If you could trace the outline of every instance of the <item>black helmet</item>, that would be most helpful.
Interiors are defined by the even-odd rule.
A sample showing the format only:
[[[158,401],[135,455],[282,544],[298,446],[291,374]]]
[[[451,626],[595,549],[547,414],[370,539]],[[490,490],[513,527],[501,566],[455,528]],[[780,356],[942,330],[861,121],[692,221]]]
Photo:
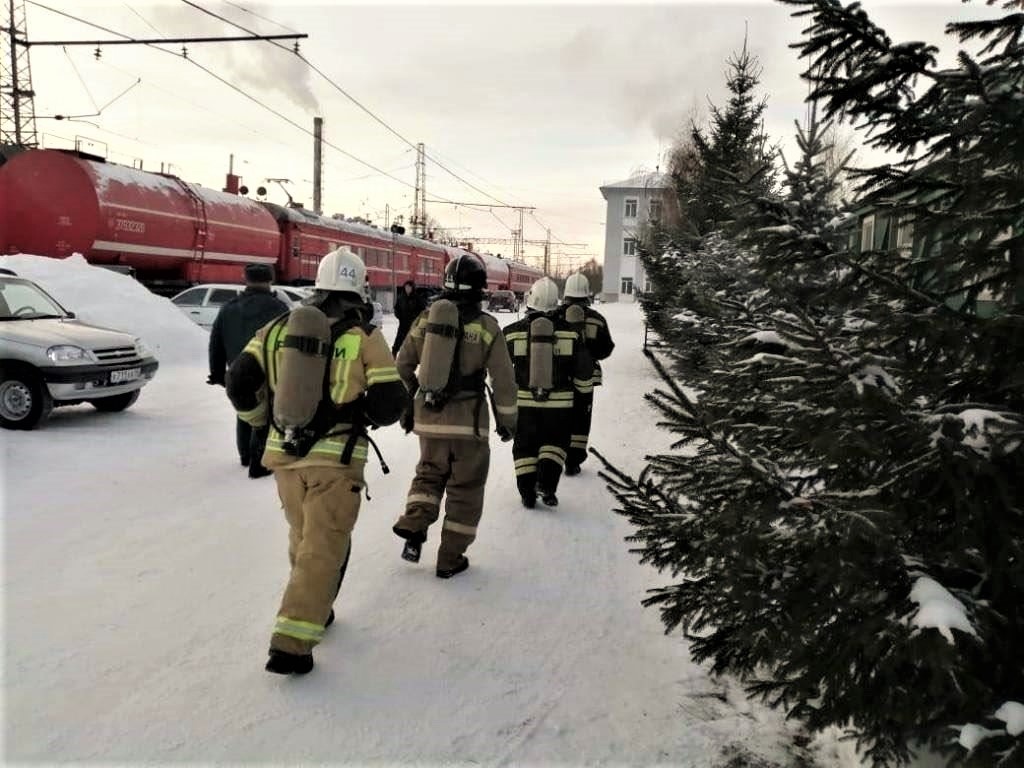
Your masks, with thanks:
[[[457,256],[449,262],[445,270],[443,285],[447,291],[456,292],[482,292],[486,285],[486,271],[481,261],[474,256],[466,254]]]

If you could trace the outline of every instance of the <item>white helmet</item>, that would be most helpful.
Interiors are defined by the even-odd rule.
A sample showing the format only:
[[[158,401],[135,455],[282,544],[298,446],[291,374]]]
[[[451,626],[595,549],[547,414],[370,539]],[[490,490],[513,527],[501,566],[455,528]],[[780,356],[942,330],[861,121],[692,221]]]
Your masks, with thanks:
[[[557,284],[548,277],[543,277],[535,282],[526,295],[526,305],[528,309],[543,312],[548,312],[557,308],[559,301],[559,294]]]
[[[590,298],[590,284],[588,278],[580,271],[569,276],[565,282],[564,299],[575,298]]]
[[[362,296],[364,292],[366,283],[366,269],[362,260],[348,246],[343,246],[325,255],[319,264],[314,287],[318,290],[351,292]]]

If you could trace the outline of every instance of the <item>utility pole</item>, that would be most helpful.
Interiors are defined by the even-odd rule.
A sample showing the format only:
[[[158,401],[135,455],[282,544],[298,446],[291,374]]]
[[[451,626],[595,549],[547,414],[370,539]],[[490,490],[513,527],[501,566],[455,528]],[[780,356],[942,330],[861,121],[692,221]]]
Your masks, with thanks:
[[[0,0],[4,7],[7,25],[0,27],[0,122],[0,144],[12,144],[24,147],[37,147],[38,143],[29,57],[29,49],[34,46],[95,46],[95,56],[99,60],[104,46],[117,45],[137,45],[182,44],[182,57],[187,58],[188,52],[184,44],[293,40],[295,53],[299,53],[298,40],[308,38],[304,33],[268,35],[156,38],[135,38],[115,32],[119,38],[96,40],[28,40],[24,0]],[[65,119],[63,115],[38,117],[42,118]],[[171,53],[165,48],[157,49]]]
[[[547,237],[544,246],[544,266],[543,264],[544,274],[550,274],[551,241],[551,232],[550,228],[547,228],[546,233]]]
[[[412,235],[424,239],[426,235],[426,197],[425,186],[426,182],[425,165],[425,145],[421,141],[417,146],[416,175],[414,210],[412,225]]]
[[[26,36],[27,26],[24,0],[7,0],[7,25],[1,31],[7,33],[3,36],[4,50],[0,52],[0,145],[9,144],[26,147],[38,147],[34,105],[34,92],[32,88],[30,65]]]
[[[314,118],[314,158],[313,181],[313,210],[318,215],[322,215],[322,170],[323,118],[318,116]]]

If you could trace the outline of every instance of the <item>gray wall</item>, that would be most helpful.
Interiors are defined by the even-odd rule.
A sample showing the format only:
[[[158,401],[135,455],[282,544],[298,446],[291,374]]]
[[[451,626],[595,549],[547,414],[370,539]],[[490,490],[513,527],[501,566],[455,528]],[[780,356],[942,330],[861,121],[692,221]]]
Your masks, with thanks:
[[[636,237],[640,228],[649,220],[650,200],[656,196],[660,198],[664,190],[659,187],[650,188],[636,187],[613,187],[602,190],[607,200],[605,221],[606,233],[605,237],[603,295],[604,301],[634,301],[636,290],[644,290],[646,277],[638,256],[624,256],[623,245],[625,238]],[[637,202],[637,217],[625,218],[625,201],[634,198]],[[623,295],[621,281],[623,277],[633,277],[633,295]]]

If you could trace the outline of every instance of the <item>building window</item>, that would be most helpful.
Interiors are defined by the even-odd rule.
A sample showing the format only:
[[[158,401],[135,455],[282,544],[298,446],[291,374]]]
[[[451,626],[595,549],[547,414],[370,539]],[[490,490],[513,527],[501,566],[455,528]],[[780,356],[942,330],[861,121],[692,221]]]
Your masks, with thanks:
[[[911,258],[913,251],[913,220],[909,217],[900,217],[897,224],[896,245],[897,250],[900,255],[905,258]]]
[[[636,256],[636,238],[625,238],[623,241],[623,255],[628,256]]]
[[[651,199],[649,205],[649,219],[653,222],[659,222],[661,218],[662,206],[662,201],[659,199]]]
[[[627,219],[635,219],[637,216],[638,200],[634,198],[625,199],[625,210],[624,217]]]
[[[874,250],[875,215],[869,215],[864,218],[861,223],[861,236],[860,251],[862,252]]]
[[[633,278],[621,278],[621,293],[625,295],[633,295]]]
[[[651,291],[651,283],[649,279],[645,279],[644,284],[644,293],[650,293]]]

